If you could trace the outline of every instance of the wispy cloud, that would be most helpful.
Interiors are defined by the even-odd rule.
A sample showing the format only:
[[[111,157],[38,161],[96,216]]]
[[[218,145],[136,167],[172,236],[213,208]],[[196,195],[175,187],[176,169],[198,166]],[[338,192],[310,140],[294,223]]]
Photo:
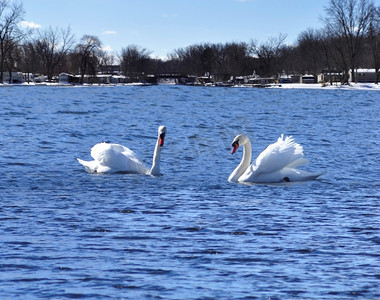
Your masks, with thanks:
[[[116,31],[112,30],[106,30],[101,34],[106,35],[115,35],[118,33]]]
[[[22,21],[19,23],[21,27],[28,28],[36,29],[41,28],[41,25],[39,24],[37,24],[33,22],[25,21],[26,20]]]
[[[170,13],[166,13],[162,14],[162,17],[165,18],[177,18],[180,16],[176,13],[174,13],[168,14]]]

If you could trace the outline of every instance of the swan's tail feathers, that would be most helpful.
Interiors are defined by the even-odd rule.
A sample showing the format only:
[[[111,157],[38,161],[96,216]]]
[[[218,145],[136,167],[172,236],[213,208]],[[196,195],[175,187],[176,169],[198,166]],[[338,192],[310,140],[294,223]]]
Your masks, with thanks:
[[[77,158],[78,162],[84,166],[86,166],[86,163],[89,163],[79,158]]]
[[[321,172],[323,173],[314,173],[303,170],[297,170],[298,174],[302,177],[298,180],[302,181],[301,180],[305,181],[314,180],[318,178],[319,177],[325,173]]]
[[[325,173],[323,172],[321,173],[310,173],[307,175],[306,176],[304,179],[305,180],[314,180],[318,178],[319,177]]]
[[[77,157],[78,162],[85,167],[85,170],[90,173],[92,173],[96,172],[96,162],[94,161],[85,161],[78,158]]]
[[[311,174],[313,175],[313,179],[316,179],[325,174],[327,172],[322,172],[318,173],[315,173]]]

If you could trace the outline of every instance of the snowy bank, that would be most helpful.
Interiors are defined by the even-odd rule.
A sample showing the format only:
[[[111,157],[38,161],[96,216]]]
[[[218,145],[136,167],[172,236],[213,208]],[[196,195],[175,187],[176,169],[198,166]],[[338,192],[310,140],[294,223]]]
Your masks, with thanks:
[[[295,89],[323,89],[321,90],[327,89],[352,90],[379,90],[380,92],[380,84],[368,83],[351,83],[348,85],[341,85],[340,83],[331,85],[329,84],[324,85],[320,84],[299,84],[289,83],[287,84],[283,84],[282,83],[280,87],[274,86],[273,88]]]
[[[339,83],[334,83],[333,85],[327,84],[323,85],[321,84],[285,83],[280,84],[269,84],[261,86],[243,85],[236,85],[231,87],[236,88],[258,88],[281,89],[308,89],[329,90],[333,89],[342,90],[369,90],[380,91],[380,84],[368,83],[351,83],[348,85],[342,85]],[[114,86],[150,86],[153,84],[141,83],[140,82],[134,83],[112,84],[89,84],[77,85],[57,83],[51,82],[36,83],[32,82],[28,83],[15,83],[11,84],[7,83],[0,83],[0,87],[21,86],[55,86],[76,87],[105,86],[109,87]],[[220,86],[215,85],[193,85],[196,87],[202,86],[211,87],[219,87]],[[172,84],[167,84],[163,83],[157,85],[174,85]],[[227,87],[223,85],[220,85],[221,87]]]

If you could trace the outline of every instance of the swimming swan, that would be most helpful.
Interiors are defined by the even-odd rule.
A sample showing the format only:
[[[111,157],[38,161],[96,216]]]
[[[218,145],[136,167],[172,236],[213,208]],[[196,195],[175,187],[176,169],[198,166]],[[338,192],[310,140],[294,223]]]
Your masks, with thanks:
[[[77,158],[78,162],[84,166],[87,172],[94,173],[112,173],[119,172],[143,174],[155,176],[160,176],[160,161],[161,147],[163,146],[166,133],[166,126],[159,126],[158,131],[158,135],[153,157],[153,161],[151,169],[149,170],[145,167],[143,163],[139,160],[134,152],[128,148],[120,144],[104,143],[105,142],[99,143],[92,147],[91,152],[91,156],[95,159],[92,161],[85,161]]]
[[[295,168],[308,162],[304,157],[303,149],[301,145],[295,142],[291,136],[284,137],[283,133],[276,143],[270,144],[257,158],[251,165],[251,143],[248,137],[244,134],[240,134],[235,137],[232,143],[233,148],[231,154],[235,153],[239,146],[243,146],[243,156],[241,162],[231,174],[228,180],[232,182],[273,183],[311,180],[315,179],[322,174],[311,173],[303,170],[302,171]]]

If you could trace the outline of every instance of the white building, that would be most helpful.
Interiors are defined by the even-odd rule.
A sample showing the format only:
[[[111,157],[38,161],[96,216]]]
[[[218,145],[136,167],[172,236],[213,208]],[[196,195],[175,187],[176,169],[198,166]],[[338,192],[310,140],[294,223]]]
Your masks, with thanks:
[[[25,82],[25,80],[22,72],[11,72],[11,81],[10,83],[21,83]],[[5,83],[9,83],[10,79],[10,75],[9,72],[4,72],[3,75],[3,82]]]
[[[313,75],[309,74],[304,74],[306,75],[302,75],[300,78],[300,83],[315,83],[315,79]]]

